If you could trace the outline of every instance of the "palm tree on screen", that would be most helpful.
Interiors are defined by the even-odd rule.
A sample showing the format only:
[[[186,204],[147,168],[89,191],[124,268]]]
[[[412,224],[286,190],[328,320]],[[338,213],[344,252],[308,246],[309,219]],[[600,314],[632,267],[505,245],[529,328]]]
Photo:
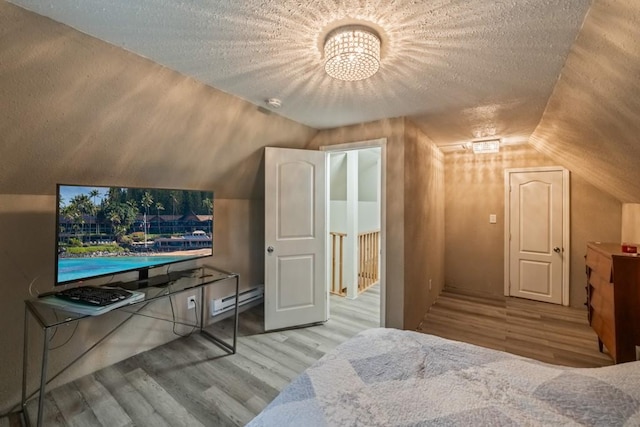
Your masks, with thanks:
[[[78,194],[72,198],[68,206],[69,210],[73,213],[74,221],[78,221],[80,229],[80,233],[75,233],[80,235],[80,241],[84,241],[84,235],[85,215],[88,215],[92,213],[92,202],[86,194]]]
[[[93,198],[92,207],[92,214],[95,225],[96,234],[99,239],[99,225],[97,219],[97,210],[96,199],[99,195],[99,191],[96,189],[94,189],[89,192],[89,196],[92,200]]]
[[[143,224],[144,232],[144,245],[147,249],[147,219],[149,208],[153,203],[153,199],[151,194],[146,190],[142,198],[141,203],[144,208]]]
[[[170,193],[170,197],[172,201],[173,208],[172,215],[172,235],[175,234],[175,222],[176,208],[177,200],[176,195],[177,197],[177,192],[175,191],[171,191]]]
[[[155,205],[155,207],[157,211],[157,230],[158,234],[161,234],[160,227],[160,211],[165,209],[162,203],[158,202]]]

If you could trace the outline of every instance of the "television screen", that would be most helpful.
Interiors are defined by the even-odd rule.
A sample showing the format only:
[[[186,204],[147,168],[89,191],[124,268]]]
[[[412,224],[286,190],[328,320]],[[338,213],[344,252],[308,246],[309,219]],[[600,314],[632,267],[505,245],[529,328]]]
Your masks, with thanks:
[[[88,279],[131,271],[139,271],[141,279],[147,278],[149,268],[213,255],[213,192],[189,190],[83,186],[57,184],[56,269],[56,285],[78,282]]]

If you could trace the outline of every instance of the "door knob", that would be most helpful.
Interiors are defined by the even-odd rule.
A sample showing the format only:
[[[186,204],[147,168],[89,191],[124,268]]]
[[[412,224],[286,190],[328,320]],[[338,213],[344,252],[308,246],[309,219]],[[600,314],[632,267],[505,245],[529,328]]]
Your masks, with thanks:
[[[560,247],[554,247],[554,252],[558,253],[562,253],[560,252],[562,251]]]
[[[274,251],[274,247],[272,246],[268,246],[267,251],[268,253],[272,253]]]

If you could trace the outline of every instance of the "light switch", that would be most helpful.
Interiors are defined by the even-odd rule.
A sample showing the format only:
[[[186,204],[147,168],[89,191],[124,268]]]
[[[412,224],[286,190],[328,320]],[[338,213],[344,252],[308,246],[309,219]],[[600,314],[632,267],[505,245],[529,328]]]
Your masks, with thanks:
[[[498,221],[497,220],[496,214],[490,214],[489,218],[489,222],[492,224],[494,224]]]

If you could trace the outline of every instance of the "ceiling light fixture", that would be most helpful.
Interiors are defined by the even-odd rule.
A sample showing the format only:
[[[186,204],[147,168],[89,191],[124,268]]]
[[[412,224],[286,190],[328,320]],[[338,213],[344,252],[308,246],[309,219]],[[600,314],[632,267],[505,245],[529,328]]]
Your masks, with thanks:
[[[475,154],[486,153],[495,153],[499,152],[499,146],[500,142],[499,138],[494,140],[489,140],[472,142],[472,149]]]
[[[339,80],[348,81],[364,80],[372,76],[378,71],[380,63],[380,38],[374,30],[363,26],[342,26],[329,33],[324,43],[325,65],[325,70],[329,76]]]

